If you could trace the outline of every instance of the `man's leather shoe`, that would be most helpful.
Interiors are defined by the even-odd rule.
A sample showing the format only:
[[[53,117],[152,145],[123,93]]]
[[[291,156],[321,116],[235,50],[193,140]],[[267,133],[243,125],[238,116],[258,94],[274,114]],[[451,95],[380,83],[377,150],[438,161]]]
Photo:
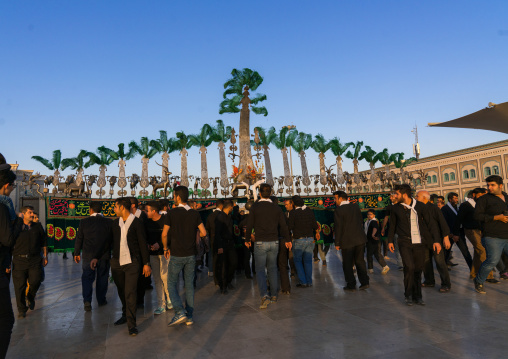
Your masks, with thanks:
[[[130,328],[129,331],[129,335],[132,336],[136,336],[138,334],[138,330],[137,327],[132,327],[134,328]]]
[[[421,284],[422,287],[435,287],[435,284],[428,284],[424,282],[424,283]]]
[[[406,297],[404,301],[407,306],[412,306],[413,304],[413,302],[410,297]]]
[[[343,287],[344,291],[352,292],[356,292],[356,288],[352,288],[345,286],[347,287]]]
[[[104,306],[108,304],[107,300],[106,300],[103,302],[98,304],[99,308],[100,307]]]
[[[369,284],[366,284],[359,287],[360,290],[365,290],[369,288]]]
[[[92,310],[92,307],[90,302],[84,302],[84,310],[88,312]]]
[[[425,303],[422,298],[420,298],[413,301],[413,302],[418,305],[424,306],[425,304]]]
[[[127,321],[125,316],[122,316],[120,319],[115,322],[114,323],[115,326],[122,325],[126,323]]]

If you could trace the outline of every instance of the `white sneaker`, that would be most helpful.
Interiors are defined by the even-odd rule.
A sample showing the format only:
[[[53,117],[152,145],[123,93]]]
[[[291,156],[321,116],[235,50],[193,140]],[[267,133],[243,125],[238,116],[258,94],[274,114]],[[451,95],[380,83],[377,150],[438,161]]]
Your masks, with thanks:
[[[368,271],[370,274],[374,273],[373,269],[369,269]]]
[[[382,271],[381,273],[384,275],[387,274],[390,269],[388,266],[385,266]]]

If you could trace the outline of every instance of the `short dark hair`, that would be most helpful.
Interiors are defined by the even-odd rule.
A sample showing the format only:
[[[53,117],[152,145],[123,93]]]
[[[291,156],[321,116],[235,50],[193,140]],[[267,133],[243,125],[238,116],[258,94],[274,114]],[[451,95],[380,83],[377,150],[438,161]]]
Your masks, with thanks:
[[[367,212],[367,213],[371,213],[375,215],[375,210],[371,209],[370,208]]]
[[[336,191],[332,194],[335,196],[339,196],[337,197],[347,200],[348,198],[348,196],[346,192],[342,191]]]
[[[295,207],[302,207],[304,205],[304,201],[300,196],[296,195],[292,197],[292,201],[293,201]]]
[[[185,186],[177,186],[174,190],[174,196],[175,200],[178,195],[183,203],[187,203],[189,195],[189,191],[187,187]]]
[[[122,205],[125,209],[130,210],[131,206],[131,200],[127,197],[123,197],[121,198],[117,198],[115,202],[121,207]]]
[[[269,198],[272,192],[272,186],[266,183],[262,183],[259,187],[259,190],[261,197],[266,199]]]
[[[170,202],[168,201],[170,200],[164,199],[160,199],[158,202],[160,206],[161,210],[164,207],[169,207]]]
[[[0,171],[0,188],[8,184],[10,185],[13,184],[16,179],[16,177],[15,173],[11,170],[4,170]]]
[[[447,196],[448,201],[450,201],[453,197],[457,196],[455,197],[458,197],[458,194],[454,192],[450,192]]]
[[[161,205],[162,205],[161,201],[152,200],[148,202],[147,201],[146,206],[152,207],[151,208],[158,212],[161,210]]]
[[[471,192],[471,194],[486,193],[487,193],[487,189],[482,187],[480,187],[473,189]]]
[[[223,201],[223,207],[224,209],[232,207],[234,207],[234,204],[232,200],[228,199],[227,199]]]
[[[225,205],[225,201],[222,199],[217,199],[216,202],[216,207],[223,206]]]
[[[20,211],[21,213],[25,213],[29,210],[32,210],[33,212],[34,208],[34,207],[30,205],[26,205],[26,206],[21,207]]]
[[[445,199],[444,196],[440,196],[442,195],[438,196],[437,198],[442,200],[444,202]]]
[[[502,185],[503,184],[503,180],[501,176],[497,175],[490,175],[492,176],[488,176],[485,180],[487,183],[492,182],[494,182],[498,184],[498,185]]]
[[[438,199],[439,196],[436,194],[431,194],[430,196],[430,200],[432,203],[436,203]]]
[[[401,195],[405,194],[409,197],[413,196],[412,195],[412,191],[411,187],[407,184],[399,184],[394,186],[394,191],[398,191]]]
[[[90,201],[89,204],[90,209],[91,209],[96,213],[101,213],[102,211],[102,202],[98,201]]]
[[[130,201],[131,206],[133,203],[137,209],[139,205],[139,202],[137,198],[132,196],[130,197],[123,197],[126,198]],[[130,209],[130,206],[129,207]]]

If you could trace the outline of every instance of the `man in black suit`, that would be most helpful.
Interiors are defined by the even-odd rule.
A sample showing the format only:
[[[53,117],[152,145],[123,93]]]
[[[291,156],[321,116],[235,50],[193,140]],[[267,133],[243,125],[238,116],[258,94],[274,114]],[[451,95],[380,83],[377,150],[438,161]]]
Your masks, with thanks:
[[[108,288],[108,283],[110,264],[110,253],[104,251],[107,244],[111,239],[112,234],[111,229],[112,221],[103,217],[102,212],[102,202],[95,201],[91,201],[89,207],[90,216],[80,221],[74,249],[74,261],[79,264],[81,261],[83,273],[81,278],[84,307],[84,311],[91,311],[91,306],[93,291],[93,284],[97,277],[96,288],[96,298],[99,306],[107,305],[106,296]],[[90,267],[90,263],[93,258],[99,258],[94,270]]]
[[[233,289],[232,283],[237,265],[237,255],[235,247],[233,229],[233,221],[230,215],[235,204],[230,200],[225,200],[223,206],[223,210],[218,213],[215,220],[215,243],[217,260],[216,261],[216,269],[215,274],[218,279],[220,290],[222,294],[227,294],[229,289]]]
[[[364,259],[365,247],[367,239],[364,231],[361,211],[357,203],[349,203],[348,196],[344,191],[335,191],[334,196],[336,207],[334,214],[335,246],[337,251],[342,250],[342,255],[343,269],[346,282],[345,291],[356,291],[356,281],[354,273],[353,266],[356,267],[361,290],[369,288],[369,277],[367,273],[366,264]]]
[[[137,287],[138,280],[142,267],[142,272],[145,277],[150,276],[151,272],[145,229],[141,220],[133,215],[130,211],[130,201],[125,198],[118,198],[115,203],[114,211],[118,218],[113,221],[112,228],[112,238],[105,250],[109,250],[112,246],[113,256],[111,260],[111,268],[114,281],[117,287],[119,297],[122,303],[122,317],[113,324],[118,325],[127,323],[128,327],[129,335],[134,336],[138,334],[136,323],[136,309]],[[97,255],[91,262],[91,268],[95,270],[99,257]]]
[[[461,252],[470,270],[471,270],[472,266],[472,258],[467,246],[463,229],[460,230],[460,235],[454,235],[452,232],[456,222],[458,213],[458,202],[459,202],[457,193],[452,192],[447,195],[448,203],[441,208],[444,217],[447,223],[450,233],[446,233],[454,240],[449,242],[451,243],[450,249],[445,250],[445,259],[448,266],[454,266],[458,264],[451,262],[451,248],[455,242]]]
[[[209,276],[213,276],[215,285],[218,286],[219,284],[219,275],[215,270],[217,258],[215,243],[215,221],[218,215],[222,210],[224,201],[221,199],[217,199],[216,203],[216,207],[213,211],[207,218],[205,228],[209,236],[210,240],[210,246],[211,250],[207,254],[207,263],[209,270]]]
[[[412,196],[411,186],[404,184],[395,186],[394,191],[395,199],[397,203],[392,208],[390,215],[390,224],[388,236],[389,248],[392,253],[394,252],[394,235],[398,235],[397,239],[404,268],[405,303],[410,307],[414,303],[421,305],[425,305],[421,292],[421,275],[424,267],[425,255],[426,249],[431,248],[439,255],[441,248],[440,241],[433,218],[427,206],[421,202],[416,201]]]
[[[7,273],[11,264],[11,250],[21,228],[21,221],[17,219],[17,226],[14,226],[16,218],[12,201],[9,196],[15,187],[14,183],[16,179],[16,176],[12,170],[0,153],[0,359],[5,357],[9,346],[12,330],[14,323],[14,315],[12,307],[9,286],[9,276]]]

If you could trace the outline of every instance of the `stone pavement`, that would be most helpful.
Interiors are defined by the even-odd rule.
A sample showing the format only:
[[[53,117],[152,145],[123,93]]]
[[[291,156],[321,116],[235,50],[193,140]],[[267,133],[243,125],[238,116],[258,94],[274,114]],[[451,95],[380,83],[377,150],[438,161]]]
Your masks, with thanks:
[[[342,289],[344,282],[340,260],[334,248],[328,254],[328,267],[323,267],[321,263],[314,263],[314,285],[310,288],[302,289],[294,287],[290,295],[281,295],[278,302],[263,310],[259,310],[259,299],[255,282],[237,274],[235,289],[225,296],[218,294],[212,279],[201,273],[198,280],[193,326],[166,327],[174,311],[156,317],[152,314],[156,304],[154,290],[147,293],[145,310],[138,310],[138,337],[129,337],[126,326],[116,327],[112,323],[121,316],[121,304],[114,285],[110,285],[107,297],[109,304],[99,309],[94,299],[92,312],[84,312],[81,294],[81,266],[56,254],[50,254],[45,280],[40,289],[34,311],[29,311],[25,319],[16,320],[7,358],[239,358],[431,358],[508,358],[508,343],[505,332],[508,321],[508,280],[498,285],[486,284],[487,295],[477,294],[474,290],[464,260],[456,248],[454,261],[460,264],[451,271],[452,292],[440,295],[437,288],[423,288],[425,307],[404,305],[402,275],[390,259],[391,271],[383,277],[376,262],[368,291],[345,293]]]

